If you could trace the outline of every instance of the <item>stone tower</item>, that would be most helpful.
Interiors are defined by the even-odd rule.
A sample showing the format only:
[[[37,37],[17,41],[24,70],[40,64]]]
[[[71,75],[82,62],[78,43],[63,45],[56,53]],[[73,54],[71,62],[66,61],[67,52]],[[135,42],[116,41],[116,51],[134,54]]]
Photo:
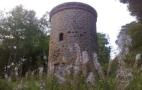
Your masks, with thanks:
[[[68,2],[70,3],[65,3],[57,6],[50,12],[51,30],[50,40],[49,53],[49,61],[48,65],[49,73],[55,73],[58,77],[62,76],[60,77],[64,76],[65,72],[66,72],[70,73],[70,69],[72,68],[76,69],[73,72],[81,71],[79,69],[80,64],[81,66],[82,64],[81,63],[85,64],[84,71],[87,76],[87,72],[89,72],[93,71],[94,66],[92,65],[93,57],[93,53],[96,53],[97,51],[96,31],[96,27],[97,15],[96,11],[90,6],[86,4],[77,2]]]

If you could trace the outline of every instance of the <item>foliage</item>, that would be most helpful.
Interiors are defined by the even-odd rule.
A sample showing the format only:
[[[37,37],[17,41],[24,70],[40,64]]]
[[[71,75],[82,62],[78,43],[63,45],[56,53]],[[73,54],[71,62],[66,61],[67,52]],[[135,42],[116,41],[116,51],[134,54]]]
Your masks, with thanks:
[[[110,57],[110,53],[111,49],[109,45],[108,47],[109,42],[108,39],[105,34],[101,33],[97,33],[98,47],[99,47],[98,50],[99,54],[98,55],[99,60],[101,64],[106,64],[107,63],[108,64]]]
[[[128,8],[131,13],[131,15],[136,16],[139,21],[142,21],[142,1],[140,0],[120,0],[120,2],[125,3],[129,4],[128,5]]]
[[[23,9],[23,7],[21,6],[17,6],[17,7],[12,10],[12,11],[5,13],[3,17],[1,17],[0,28],[0,40],[2,41],[0,45],[0,71],[3,71],[3,68],[7,66],[10,66],[11,63],[14,63],[15,66],[18,66],[20,63],[22,65],[21,70],[23,75],[24,74],[29,70],[31,70],[35,69],[39,66],[45,66],[46,63],[45,63],[47,59],[48,51],[49,36],[47,34],[48,22],[46,18],[47,15],[45,15],[41,18],[39,20],[36,16],[36,14],[34,11],[30,10]],[[45,59],[42,57],[46,56],[46,58]]]
[[[127,24],[122,27],[121,32],[124,32],[122,31],[127,30],[127,33],[125,34],[129,35],[132,40],[131,45],[128,47],[131,53],[131,51],[134,52],[141,53],[142,49],[142,38],[141,40],[142,32],[142,24],[137,22],[132,22],[128,24]],[[121,33],[120,34],[121,36]]]
[[[142,49],[142,38],[141,40],[142,32],[142,24],[140,23],[131,23],[131,25],[130,23],[128,27],[129,31],[128,34],[131,36],[132,40],[132,45],[131,49],[134,50],[135,48],[135,51],[139,51],[137,50],[141,51]]]

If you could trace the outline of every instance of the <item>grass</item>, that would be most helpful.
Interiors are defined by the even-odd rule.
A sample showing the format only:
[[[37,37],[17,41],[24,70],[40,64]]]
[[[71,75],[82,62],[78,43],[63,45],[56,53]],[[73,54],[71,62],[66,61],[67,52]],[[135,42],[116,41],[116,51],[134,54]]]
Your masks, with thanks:
[[[139,70],[134,70],[133,75],[134,75],[133,80],[132,80],[127,88],[127,90],[142,90],[142,72],[137,71]]]
[[[84,78],[69,79],[65,82],[61,84],[59,84],[55,78],[47,77],[43,76],[45,77],[39,78],[31,77],[27,79],[26,78],[22,78],[22,82],[20,78],[19,80],[8,81],[5,79],[0,79],[0,90],[116,90],[116,81],[114,77],[110,77],[106,78],[106,80],[105,81],[101,80],[98,80],[96,85],[94,82],[94,85],[86,83],[83,79]],[[133,79],[130,83],[126,90],[142,90],[142,73],[137,71],[133,72],[134,77],[133,78]],[[17,88],[20,87],[22,88]]]
[[[83,78],[79,78],[69,79],[65,82],[61,84],[60,85],[54,77],[50,78],[52,77],[47,77],[43,76],[45,77],[39,78],[31,77],[27,79],[25,78],[23,78],[19,80],[8,81],[5,79],[1,79],[0,82],[0,90],[114,90],[114,84],[115,84],[113,79],[111,78],[107,79],[106,81],[100,80],[99,80],[96,85],[95,83],[93,84],[86,83],[84,79]],[[45,89],[41,89],[41,85],[43,88]]]

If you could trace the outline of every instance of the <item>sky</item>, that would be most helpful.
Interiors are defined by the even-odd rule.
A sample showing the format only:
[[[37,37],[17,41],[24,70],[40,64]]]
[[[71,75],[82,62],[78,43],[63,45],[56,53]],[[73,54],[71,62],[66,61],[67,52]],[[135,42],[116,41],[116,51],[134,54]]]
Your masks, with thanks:
[[[97,32],[106,33],[109,38],[110,44],[112,48],[112,54],[111,56],[113,57],[118,53],[117,46],[115,43],[116,40],[119,32],[122,26],[135,20],[135,18],[131,16],[130,15],[129,11],[127,9],[127,5],[120,3],[119,0],[0,0],[0,10],[3,10],[7,11],[11,10],[16,6],[22,4],[25,9],[34,10],[36,13],[38,18],[39,17],[40,17],[48,11],[49,12],[57,5],[62,4],[60,3],[71,2],[80,2],[88,4],[94,8],[95,8],[98,14],[97,23]]]

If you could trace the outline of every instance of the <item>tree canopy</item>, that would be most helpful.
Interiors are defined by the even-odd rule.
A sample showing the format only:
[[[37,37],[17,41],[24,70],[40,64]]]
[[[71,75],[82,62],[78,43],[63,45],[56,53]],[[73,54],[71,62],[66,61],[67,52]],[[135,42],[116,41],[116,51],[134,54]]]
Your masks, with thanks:
[[[99,60],[101,64],[105,64],[109,62],[110,58],[111,47],[110,49],[108,38],[107,39],[106,34],[101,33],[97,33],[98,46],[99,46],[98,50],[99,54],[98,53]]]
[[[140,21],[142,21],[142,1],[140,0],[120,0],[120,2],[128,4],[128,8],[131,13],[131,15],[136,16],[136,18]]]
[[[11,66],[13,65],[12,63],[18,67],[20,63],[21,64],[22,64],[21,70],[23,71],[23,75],[26,71],[34,69],[38,66],[47,64],[45,60],[47,60],[48,50],[49,36],[47,35],[48,21],[46,17],[48,15],[46,14],[41,18],[40,19],[36,17],[36,13],[32,10],[27,10],[22,7],[23,6],[18,6],[11,11],[7,13],[4,13],[2,17],[1,15],[0,26],[0,42],[1,40],[0,47],[0,71],[2,71],[5,69],[7,69],[7,66]],[[3,68],[4,67],[6,68]]]
[[[135,51],[142,51],[142,38],[141,40],[142,34],[142,24],[137,22],[132,22],[129,24],[125,25],[125,29],[129,30],[128,31],[128,33],[127,34],[131,37],[132,41],[132,45],[129,47],[130,51],[134,52]],[[122,30],[123,30],[123,29],[122,28]]]

